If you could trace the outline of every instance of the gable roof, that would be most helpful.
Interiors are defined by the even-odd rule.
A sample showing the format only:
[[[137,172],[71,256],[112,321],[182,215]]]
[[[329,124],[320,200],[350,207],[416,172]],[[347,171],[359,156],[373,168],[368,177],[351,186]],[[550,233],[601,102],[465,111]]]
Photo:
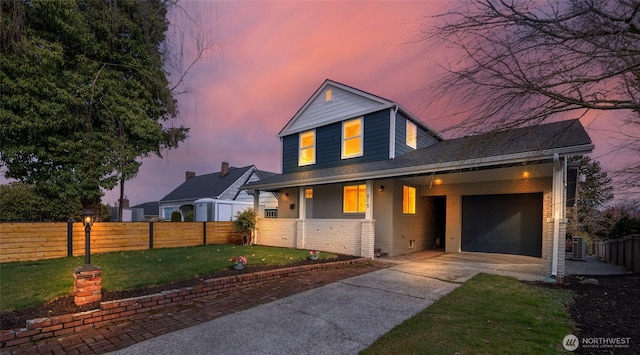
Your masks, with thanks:
[[[298,111],[279,133],[277,137],[281,137],[301,132],[322,126],[386,109],[396,108],[403,113],[411,120],[428,131],[437,139],[443,140],[438,134],[410,112],[397,103],[373,94],[327,79],[323,83]],[[332,91],[332,101],[325,101],[325,93],[328,89]]]
[[[273,176],[255,183],[248,184],[243,188],[248,188],[265,190],[296,186],[320,184],[416,175],[467,169],[477,169],[516,163],[541,161],[552,159],[555,155],[566,156],[590,153],[593,149],[592,141],[581,124],[577,119],[508,130],[495,131],[467,137],[442,141],[406,154],[394,159],[292,173]]]
[[[227,175],[221,177],[221,172],[212,173],[193,177],[188,179],[160,200],[160,202],[189,199],[206,198],[215,198],[220,195],[248,171],[255,167],[253,165],[240,168],[230,167]]]

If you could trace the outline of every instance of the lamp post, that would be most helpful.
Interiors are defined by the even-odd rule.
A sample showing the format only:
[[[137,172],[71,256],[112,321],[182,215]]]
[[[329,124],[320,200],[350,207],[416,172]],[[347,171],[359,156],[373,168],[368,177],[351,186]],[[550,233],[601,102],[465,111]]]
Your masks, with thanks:
[[[91,227],[93,224],[94,214],[90,209],[85,209],[82,216],[83,218],[83,223],[85,227],[85,265],[90,265],[90,235]]]
[[[94,218],[94,214],[90,209],[85,209],[82,215],[82,222],[85,227],[85,266],[74,268],[74,303],[78,306],[85,305],[94,302],[100,301],[102,296],[101,293],[102,286],[101,282],[102,278],[102,272],[101,268],[90,264],[90,233]]]

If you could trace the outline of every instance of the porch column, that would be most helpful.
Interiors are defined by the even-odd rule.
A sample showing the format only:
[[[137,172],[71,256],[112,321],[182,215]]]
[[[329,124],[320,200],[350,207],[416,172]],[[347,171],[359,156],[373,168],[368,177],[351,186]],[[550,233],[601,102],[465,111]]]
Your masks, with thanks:
[[[373,184],[372,180],[366,180],[366,202],[365,219],[368,220],[372,220],[373,218]]]
[[[305,188],[300,186],[298,195],[299,199],[298,204],[299,205],[298,212],[298,218],[302,220],[306,220],[306,207]]]
[[[554,277],[563,276],[564,272],[559,275],[559,264],[560,262],[564,263],[564,252],[560,256],[560,243],[564,244],[564,240],[561,241],[561,237],[565,237],[561,233],[561,223],[564,223],[565,207],[566,203],[565,200],[564,187],[566,168],[566,158],[560,158],[557,153],[554,156],[553,174],[552,195],[552,217],[553,221],[552,244],[551,276]],[[564,271],[564,265],[562,265],[562,271]]]
[[[255,189],[253,195],[253,208],[256,213],[257,218],[264,218],[264,215],[260,215],[259,202],[259,200],[260,190]],[[258,233],[257,222],[255,227],[252,233],[253,237],[252,240],[252,244],[258,244]]]
[[[305,187],[299,187],[298,198],[298,215],[296,235],[296,249],[305,249],[305,245],[306,243],[305,238],[306,208]]]

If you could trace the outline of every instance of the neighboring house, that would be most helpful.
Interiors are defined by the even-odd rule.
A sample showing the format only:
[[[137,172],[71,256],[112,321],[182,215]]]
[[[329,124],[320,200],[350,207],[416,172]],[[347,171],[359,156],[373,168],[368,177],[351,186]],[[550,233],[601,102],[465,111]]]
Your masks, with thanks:
[[[256,206],[260,216],[265,215],[275,217],[278,203],[274,193],[263,193],[256,203],[249,191],[239,189],[244,184],[258,181],[263,178],[275,175],[275,173],[258,170],[254,165],[238,168],[230,167],[228,162],[222,162],[220,172],[198,176],[193,172],[186,172],[184,182],[159,201],[159,210],[161,219],[170,220],[173,211],[180,211],[183,220],[186,213],[194,210],[196,201],[220,202],[225,201],[225,206],[231,206],[235,204],[252,207]],[[212,220],[231,220],[233,214],[228,215],[221,219],[209,219]]]
[[[156,200],[155,202],[148,202],[136,205],[131,208],[137,209],[142,211],[142,217],[139,221],[152,221],[159,218],[159,204]]]
[[[122,222],[131,222],[150,221],[158,217],[158,202],[149,202],[130,207],[129,204],[129,200],[125,198],[122,202],[123,203],[122,216]],[[111,221],[118,222],[118,206],[113,206],[110,210]]]
[[[393,256],[433,248],[442,248],[447,252],[482,252],[525,255],[547,259],[547,275],[564,276],[566,158],[570,156],[589,153],[594,149],[591,140],[578,120],[573,120],[487,133],[447,141],[397,103],[327,79],[279,133],[282,145],[282,173],[243,186],[259,193],[274,192],[279,194],[278,219],[259,221],[257,240],[260,244],[320,250],[370,257],[384,253]]]

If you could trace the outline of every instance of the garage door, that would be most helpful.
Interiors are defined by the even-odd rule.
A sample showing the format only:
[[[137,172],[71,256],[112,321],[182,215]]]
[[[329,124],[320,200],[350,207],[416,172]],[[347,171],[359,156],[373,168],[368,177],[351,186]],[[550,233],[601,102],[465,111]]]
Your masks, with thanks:
[[[541,257],[542,245],[542,193],[532,193],[530,194],[489,195],[464,196],[462,200],[462,242],[461,249],[465,251],[524,255]]]

